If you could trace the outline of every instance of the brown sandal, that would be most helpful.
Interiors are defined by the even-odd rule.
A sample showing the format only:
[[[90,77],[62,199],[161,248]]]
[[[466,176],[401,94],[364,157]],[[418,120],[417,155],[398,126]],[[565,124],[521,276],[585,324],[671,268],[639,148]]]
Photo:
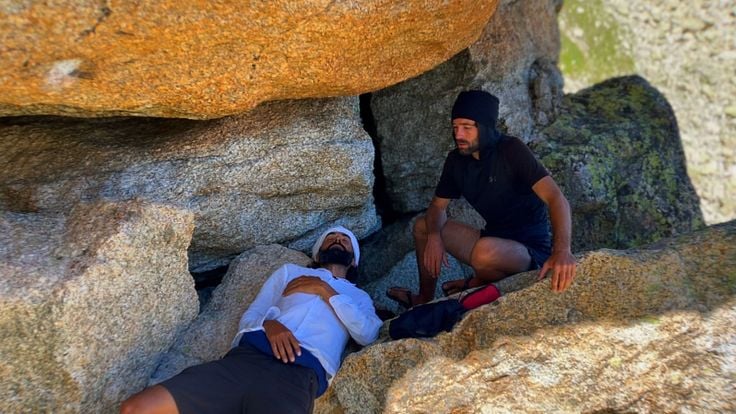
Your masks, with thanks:
[[[413,305],[413,295],[410,289],[401,287],[395,286],[389,288],[386,292],[386,296],[396,302],[403,307],[407,309],[411,308]],[[395,292],[399,292],[403,296],[398,296]]]
[[[441,285],[441,289],[445,297],[450,295],[464,291],[470,288],[470,282],[473,276],[471,276],[464,279],[459,279],[445,282]],[[460,281],[464,282],[460,287],[456,286],[456,282]]]

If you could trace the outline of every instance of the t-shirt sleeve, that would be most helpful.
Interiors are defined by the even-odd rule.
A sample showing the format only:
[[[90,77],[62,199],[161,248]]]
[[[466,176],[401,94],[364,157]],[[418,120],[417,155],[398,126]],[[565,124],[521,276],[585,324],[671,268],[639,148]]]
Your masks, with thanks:
[[[514,172],[516,179],[520,182],[530,187],[537,183],[541,179],[551,174],[534,155],[527,145],[523,143],[520,139],[513,137],[508,142],[509,147],[505,154],[508,162],[511,166]]]
[[[458,199],[461,195],[461,188],[458,184],[452,154],[449,154],[446,159],[443,168],[438,184],[435,191],[435,196],[447,199]]]

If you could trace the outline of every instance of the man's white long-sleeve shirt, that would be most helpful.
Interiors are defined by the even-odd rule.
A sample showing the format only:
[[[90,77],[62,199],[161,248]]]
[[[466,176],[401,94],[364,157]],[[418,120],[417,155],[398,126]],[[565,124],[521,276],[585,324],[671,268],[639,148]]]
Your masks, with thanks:
[[[366,345],[376,340],[382,322],[376,315],[372,301],[368,294],[343,278],[336,278],[326,268],[313,269],[290,264],[286,264],[274,272],[264,284],[254,301],[242,316],[239,325],[239,331],[233,342],[235,346],[244,332],[263,330],[263,321],[268,320],[277,320],[290,330],[302,346],[310,352],[319,360],[326,372],[329,380],[333,377],[340,365],[342,353],[350,335],[361,345]],[[317,294],[296,293],[283,297],[283,291],[291,280],[304,275],[318,277],[332,287],[338,293],[329,299],[329,305]]]

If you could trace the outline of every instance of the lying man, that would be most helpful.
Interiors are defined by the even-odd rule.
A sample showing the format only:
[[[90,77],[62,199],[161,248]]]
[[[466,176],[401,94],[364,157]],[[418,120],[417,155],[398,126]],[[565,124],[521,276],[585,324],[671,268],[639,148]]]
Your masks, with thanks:
[[[359,249],[356,237],[346,228],[338,226],[325,231],[313,246],[312,257],[317,268],[307,268],[291,264],[284,265],[271,275],[240,320],[239,331],[233,342],[233,347],[222,359],[188,368],[173,378],[146,389],[123,402],[121,413],[307,413],[312,411],[314,400],[322,394],[340,366],[342,353],[350,335],[359,345],[367,345],[376,340],[382,321],[377,317],[370,296],[345,278],[358,267]]]

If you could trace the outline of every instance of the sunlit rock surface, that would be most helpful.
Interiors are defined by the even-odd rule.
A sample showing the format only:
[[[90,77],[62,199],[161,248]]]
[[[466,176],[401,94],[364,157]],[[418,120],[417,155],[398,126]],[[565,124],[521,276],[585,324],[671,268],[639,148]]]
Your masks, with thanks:
[[[426,412],[449,413],[520,412],[732,412],[736,407],[736,279],[736,223],[734,221],[634,251],[598,250],[579,257],[578,276],[570,289],[562,294],[551,293],[548,280],[534,284],[535,271],[521,274],[498,283],[504,296],[493,304],[471,311],[452,331],[428,340],[408,339],[380,343],[348,356],[327,393],[317,402],[316,413],[387,413]]]
[[[0,413],[36,412],[114,412],[120,400],[143,387],[155,369],[161,356],[172,344],[176,336],[196,315],[199,306],[191,275],[187,271],[187,250],[194,226],[192,214],[171,208],[133,201],[122,203],[98,203],[77,206],[67,215],[0,212],[0,372]]]
[[[476,40],[499,1],[380,1],[294,1],[242,2],[230,0],[208,3],[186,1],[158,2],[63,0],[52,2],[14,1],[0,4],[0,115],[52,114],[89,117],[96,116],[130,115],[203,119],[219,117],[247,111],[263,101],[358,94],[376,90],[417,75],[445,61]]]
[[[374,146],[359,121],[357,97],[332,99],[291,101],[264,104],[248,114],[209,121],[124,118],[100,119],[82,119],[35,117],[6,118],[0,121],[0,209],[18,212],[65,212],[80,201],[125,200],[136,197],[189,210],[195,214],[195,230],[190,251],[190,268],[200,269],[222,265],[244,250],[259,244],[284,243],[296,249],[308,249],[321,231],[331,223],[338,222],[350,228],[361,238],[379,226],[372,197]]]

